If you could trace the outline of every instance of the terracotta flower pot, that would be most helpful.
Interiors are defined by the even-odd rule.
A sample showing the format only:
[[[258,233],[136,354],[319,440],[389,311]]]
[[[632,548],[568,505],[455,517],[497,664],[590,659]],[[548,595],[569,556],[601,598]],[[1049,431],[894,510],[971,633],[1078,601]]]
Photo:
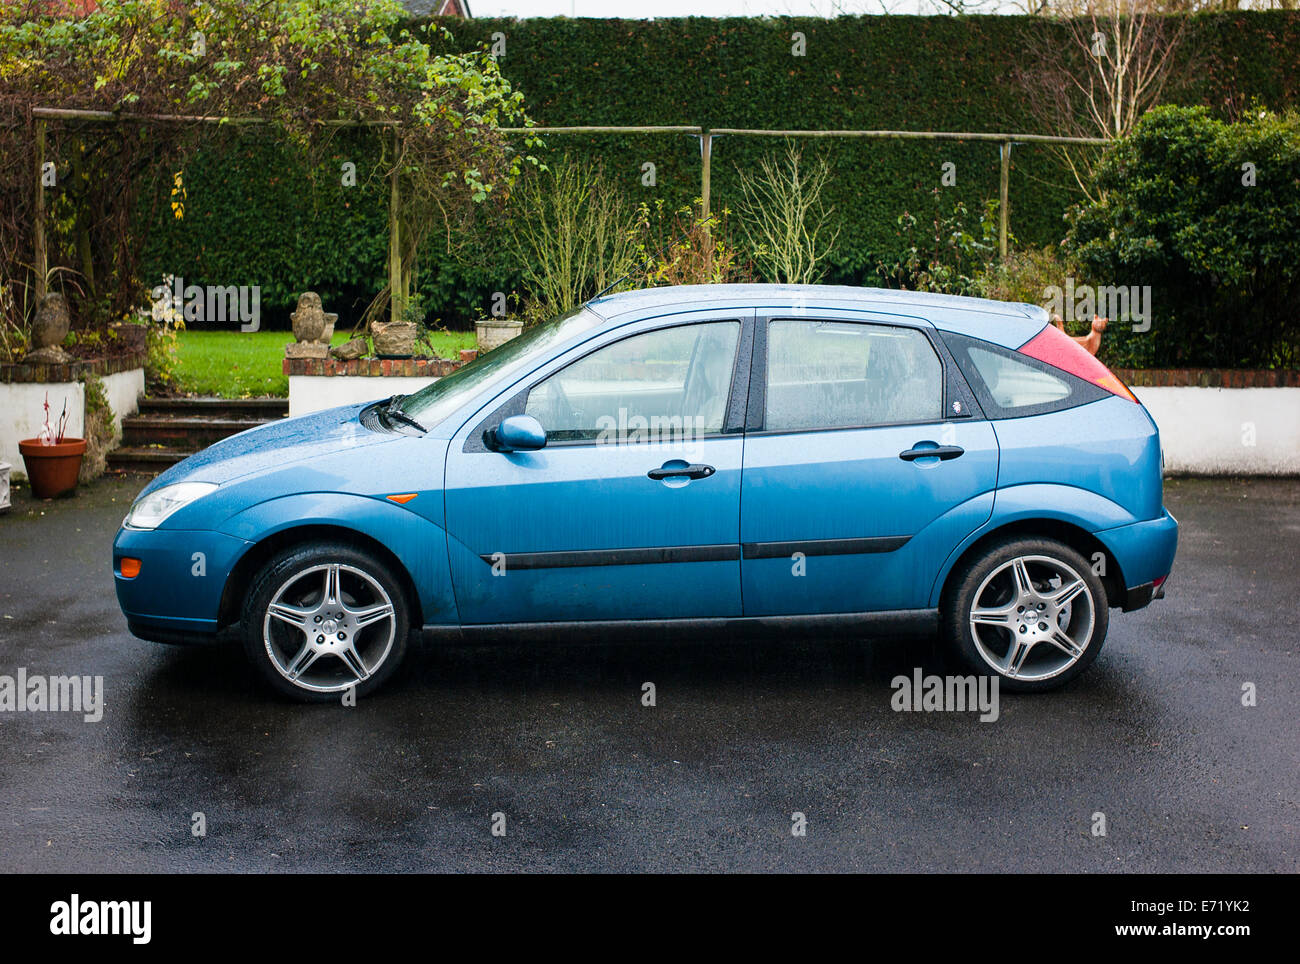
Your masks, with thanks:
[[[76,488],[80,468],[86,447],[86,439],[66,439],[62,444],[44,445],[36,438],[19,441],[19,449],[23,457],[33,494],[38,498],[45,499],[58,497],[72,492]]]

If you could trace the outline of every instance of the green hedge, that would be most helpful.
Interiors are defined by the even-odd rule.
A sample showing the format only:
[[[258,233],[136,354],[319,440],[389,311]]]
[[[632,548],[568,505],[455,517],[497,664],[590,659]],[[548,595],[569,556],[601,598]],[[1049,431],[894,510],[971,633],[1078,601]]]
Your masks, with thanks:
[[[465,48],[506,34],[503,71],[523,92],[538,125],[697,125],[746,128],[1034,131],[1036,126],[1011,75],[1029,32],[1054,32],[1067,44],[1063,27],[1035,17],[844,17],[839,19],[443,20]],[[187,218],[174,223],[165,209],[148,231],[147,270],[183,273],[189,282],[262,284],[264,315],[283,325],[292,294],[310,285],[347,318],[384,280],[386,249],[383,185],[364,180],[369,152],[363,135],[315,161],[316,183],[306,176],[310,160],[286,155],[272,139],[230,131],[226,150],[204,155],[187,165]],[[836,171],[831,197],[843,225],[828,281],[871,283],[879,260],[895,248],[896,217],[907,208],[924,209],[945,160],[957,166],[956,192],[975,211],[998,190],[998,146],[992,143],[842,140],[807,142],[807,151],[827,153]],[[1166,92],[1168,101],[1203,104],[1229,116],[1256,99],[1277,110],[1296,105],[1300,75],[1300,15],[1278,12],[1199,15],[1191,23],[1189,46],[1201,49],[1202,60],[1191,81]],[[688,136],[552,136],[549,150],[595,153],[634,198],[665,197],[673,206],[687,204],[700,193],[698,143]],[[443,322],[462,323],[485,305],[492,290],[512,290],[517,280],[496,236],[501,226],[487,224],[470,240],[466,256],[450,259],[434,244],[421,263],[419,286]],[[1011,177],[1011,227],[1021,244],[1046,244],[1064,237],[1063,211],[1075,197],[1045,147],[1016,146]],[[736,200],[737,168],[782,145],[773,139],[723,137],[715,141],[712,188],[715,209]],[[353,189],[339,188],[339,163],[354,158],[363,184]],[[641,164],[656,163],[657,187],[641,187]],[[806,57],[791,56],[791,34],[806,35]]]
[[[152,287],[165,274],[180,275],[187,284],[260,285],[263,316],[277,327],[288,327],[287,312],[301,291],[313,287],[331,304],[344,300],[365,303],[386,282],[387,187],[382,178],[365,176],[376,155],[373,142],[364,133],[347,131],[336,137],[322,157],[306,158],[292,153],[269,131],[254,129],[214,140],[213,147],[196,155],[184,168],[185,200],[184,218],[175,219],[168,204],[160,204],[145,235],[144,280]],[[150,198],[171,194],[171,172],[163,172],[151,189]],[[356,186],[344,187],[341,166],[347,161],[357,164]]]
[[[1152,288],[1154,330],[1147,336],[1154,365],[1164,367],[1300,368],[1300,324],[1294,308],[1300,293],[1300,116],[1260,113],[1237,123],[1223,123],[1204,109],[1163,106],[1147,113],[1120,147],[1106,155],[1096,179],[1102,199],[1077,210],[1068,238],[1068,248],[1090,278],[1114,285],[1147,284]]]

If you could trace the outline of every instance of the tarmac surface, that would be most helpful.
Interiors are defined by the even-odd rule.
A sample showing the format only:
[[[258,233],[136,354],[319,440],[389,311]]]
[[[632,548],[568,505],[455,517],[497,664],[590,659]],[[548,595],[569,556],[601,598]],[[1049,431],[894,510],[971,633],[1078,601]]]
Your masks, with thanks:
[[[929,640],[771,640],[716,643],[425,645],[414,651],[397,679],[356,707],[295,705],[263,688],[236,645],[175,649],[130,637],[113,595],[110,544],[142,477],[101,479],[65,501],[35,502],[24,488],[0,523],[0,674],[102,675],[106,707],[98,723],[74,713],[0,711],[0,871],[880,871],[1295,872],[1300,869],[1300,640],[1294,616],[1300,584],[1300,480],[1169,480],[1165,501],[1182,525],[1179,553],[1165,599],[1131,615],[1112,610],[1109,640],[1091,670],[1062,691],[1038,696],[1001,695],[996,722],[980,722],[979,713],[895,712],[893,677],[946,671]],[[655,683],[656,706],[641,704],[645,682]]]

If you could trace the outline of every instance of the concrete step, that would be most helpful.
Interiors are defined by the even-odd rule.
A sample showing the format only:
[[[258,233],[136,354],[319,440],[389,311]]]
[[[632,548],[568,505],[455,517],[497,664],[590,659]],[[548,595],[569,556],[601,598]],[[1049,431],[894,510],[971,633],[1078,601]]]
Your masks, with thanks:
[[[122,419],[123,445],[108,455],[109,467],[119,471],[158,472],[208,446],[243,431],[286,417],[288,413],[288,399],[270,398],[243,399],[202,398],[146,398],[140,402],[139,413]]]
[[[146,398],[141,401],[139,415],[168,415],[180,417],[206,417],[232,419],[256,419],[264,421],[286,417],[289,409],[288,400],[283,398],[228,399],[199,397],[195,398]]]
[[[112,451],[107,457],[108,466],[111,470],[134,472],[160,472],[189,456],[192,452],[166,448],[156,448],[144,446],[123,446]]]
[[[144,446],[159,444],[192,452],[251,428],[266,424],[264,420],[253,418],[234,419],[219,417],[186,417],[148,414],[125,417],[122,423],[123,433],[122,444],[126,446]]]

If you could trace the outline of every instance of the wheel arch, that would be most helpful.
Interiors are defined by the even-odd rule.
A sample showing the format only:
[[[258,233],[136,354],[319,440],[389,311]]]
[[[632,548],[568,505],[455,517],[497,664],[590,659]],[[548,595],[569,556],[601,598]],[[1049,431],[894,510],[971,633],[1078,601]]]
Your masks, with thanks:
[[[1104,558],[1104,571],[1098,575],[1107,594],[1107,608],[1115,608],[1123,603],[1126,584],[1118,559],[1093,533],[1073,523],[1058,518],[1040,517],[1018,519],[1004,523],[980,535],[957,554],[937,581],[934,602],[942,606],[957,573],[961,572],[967,562],[996,544],[1016,538],[1035,537],[1055,539],[1074,549],[1091,562],[1099,552]]]
[[[224,628],[238,622],[244,597],[256,573],[273,557],[284,550],[313,542],[336,541],[347,543],[374,556],[390,568],[400,581],[410,612],[410,625],[415,628],[423,625],[422,605],[413,578],[403,561],[380,541],[360,531],[342,525],[321,523],[306,523],[275,531],[252,545],[238,560],[231,569],[224,586],[218,612],[218,628]]]

